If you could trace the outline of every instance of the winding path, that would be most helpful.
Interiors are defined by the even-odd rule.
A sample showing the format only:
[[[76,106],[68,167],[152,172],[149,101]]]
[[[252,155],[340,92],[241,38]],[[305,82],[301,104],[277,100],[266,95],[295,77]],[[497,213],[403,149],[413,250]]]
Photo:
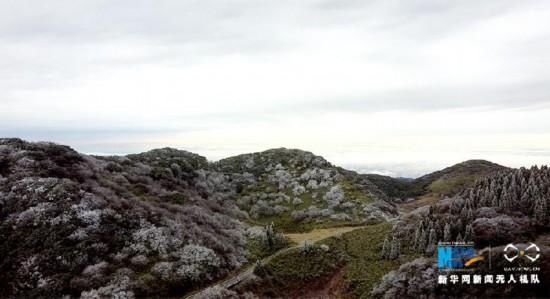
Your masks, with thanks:
[[[285,234],[289,239],[299,244],[298,245],[282,249],[267,257],[261,260],[261,264],[265,264],[275,257],[291,250],[302,247],[305,241],[313,243],[332,237],[340,235],[357,229],[364,228],[364,226],[355,226],[353,227],[345,227],[321,229],[316,229],[310,232],[302,234]],[[215,283],[203,289],[190,294],[184,298],[196,299],[201,297],[207,289],[218,286],[224,288],[229,289],[247,279],[252,277],[255,265],[250,265],[238,273],[225,279]]]

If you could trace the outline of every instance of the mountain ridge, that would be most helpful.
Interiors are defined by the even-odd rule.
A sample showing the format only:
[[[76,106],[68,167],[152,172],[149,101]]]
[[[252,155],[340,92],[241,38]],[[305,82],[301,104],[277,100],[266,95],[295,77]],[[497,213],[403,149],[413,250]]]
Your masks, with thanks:
[[[511,170],[512,169],[486,160],[473,159],[464,161],[424,175],[415,179],[408,180],[375,174],[362,174],[365,176],[388,194],[388,196],[404,199],[410,197],[414,197],[424,195],[428,193],[436,193],[444,195],[453,195],[465,188],[473,186],[476,180],[501,171]]]

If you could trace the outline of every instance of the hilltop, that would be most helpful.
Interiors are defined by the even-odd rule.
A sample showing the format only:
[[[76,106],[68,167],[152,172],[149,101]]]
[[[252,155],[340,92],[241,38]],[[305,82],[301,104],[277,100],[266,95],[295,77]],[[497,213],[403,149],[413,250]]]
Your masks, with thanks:
[[[236,200],[239,207],[248,213],[253,223],[265,224],[272,222],[286,231],[297,231],[310,229],[313,227],[349,224],[358,224],[385,221],[397,215],[395,207],[387,201],[385,194],[369,181],[356,173],[334,166],[323,158],[306,151],[295,149],[278,148],[224,159],[212,164],[211,169],[226,174],[236,186],[237,192]]]
[[[364,176],[390,197],[403,199],[409,197],[413,197],[433,193],[443,195],[453,195],[468,187],[472,187],[476,180],[480,179],[499,172],[509,170],[507,167],[484,160],[469,160],[445,168],[412,180],[409,180],[373,174],[365,174]]]
[[[484,160],[468,160],[429,174],[416,179],[413,181],[414,191],[419,190],[419,192],[430,192],[448,195],[452,195],[468,187],[472,187],[476,180],[503,171],[509,170],[509,168]]]

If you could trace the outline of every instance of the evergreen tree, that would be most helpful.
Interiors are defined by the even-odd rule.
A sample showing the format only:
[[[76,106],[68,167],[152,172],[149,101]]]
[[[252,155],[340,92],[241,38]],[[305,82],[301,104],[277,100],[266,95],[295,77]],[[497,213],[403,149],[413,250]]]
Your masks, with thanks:
[[[464,227],[463,222],[461,219],[458,219],[455,224],[455,232],[458,232],[463,231]]]
[[[400,253],[400,245],[398,240],[395,237],[392,239],[391,246],[390,254],[389,258],[393,260],[399,257]]]
[[[539,196],[535,201],[534,213],[534,217],[538,224],[543,225],[547,223],[548,217],[548,209],[546,199],[541,196]]]
[[[442,227],[440,219],[437,219],[435,223],[435,227],[434,227],[438,236],[442,234],[443,230],[442,232],[443,227]]]
[[[461,209],[461,207],[459,203],[457,202],[456,198],[452,198],[454,199],[452,200],[450,210],[452,214],[456,214],[460,213]]]
[[[416,249],[419,252],[423,252],[425,251],[428,237],[426,232],[423,228],[420,233],[420,237],[418,241],[418,243]]]
[[[502,205],[501,205],[504,209],[508,210],[510,209],[512,205],[511,202],[511,198],[506,190],[504,190],[501,201]]]
[[[435,229],[432,228],[429,233],[428,246],[427,244],[425,252],[430,255],[434,253],[435,251],[437,239],[437,235]]]
[[[472,241],[472,240],[474,233],[472,224],[468,224],[465,230],[464,241]]]
[[[307,255],[311,254],[312,253],[314,249],[314,245],[309,242],[306,240],[303,245],[302,250],[302,254]]]
[[[474,216],[472,208],[468,208],[466,216],[468,222],[472,221],[474,218]]]
[[[460,213],[460,218],[464,221],[466,222],[468,220],[467,217],[467,208],[465,207],[463,208],[462,209]]]
[[[412,242],[413,243],[412,247],[414,251],[415,250],[418,248],[419,240],[421,232],[421,229],[419,225],[415,230],[414,236],[413,236],[414,238]]]
[[[421,230],[424,229],[424,220],[420,220],[419,227]]]
[[[447,242],[451,241],[451,227],[449,223],[446,223],[444,229],[443,241]]]
[[[495,195],[494,194],[491,200],[491,206],[494,207],[498,207],[499,205],[498,197]]]
[[[383,259],[388,258],[390,254],[390,248],[391,246],[388,237],[386,237],[383,243],[382,249],[381,256]]]
[[[264,231],[265,229],[266,244],[268,249],[271,250],[274,248],[275,242],[275,237],[274,226],[273,221],[272,223],[265,226]]]

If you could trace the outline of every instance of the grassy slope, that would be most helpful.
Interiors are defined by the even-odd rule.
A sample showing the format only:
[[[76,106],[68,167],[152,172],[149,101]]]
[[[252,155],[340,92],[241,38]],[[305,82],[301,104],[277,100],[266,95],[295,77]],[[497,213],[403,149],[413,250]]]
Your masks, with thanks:
[[[375,284],[380,281],[383,275],[390,271],[398,268],[400,264],[413,259],[414,255],[404,255],[398,260],[382,260],[379,256],[383,240],[391,231],[391,224],[387,223],[372,225],[346,233],[338,237],[332,237],[321,241],[317,244],[324,244],[329,246],[329,252],[318,251],[315,255],[303,255],[299,249],[293,250],[279,256],[268,263],[266,267],[272,276],[272,281],[277,281],[276,285],[270,284],[269,293],[281,296],[293,288],[297,288],[317,279],[333,274],[335,270],[342,266],[345,266],[344,282],[347,288],[359,298],[367,298]]]
[[[472,186],[476,179],[501,171],[509,168],[484,160],[468,160],[418,178],[412,181],[406,181],[399,179],[383,176],[371,174],[363,175],[380,189],[384,191],[388,196],[401,198],[414,197],[431,193],[435,193],[447,195],[452,195],[458,192],[464,188]]]
[[[380,254],[383,241],[391,232],[392,225],[389,223],[382,223],[377,225],[373,225],[344,234],[341,238],[331,238],[321,242],[340,252],[344,252],[349,258],[345,270],[345,283],[348,289],[360,298],[368,298],[371,291],[375,284],[381,280],[382,276],[389,272],[398,268],[400,264],[413,259],[412,255],[403,254],[398,260],[385,260],[380,258]]]
[[[442,170],[424,176],[414,180],[414,184],[419,188],[422,188],[424,191],[429,192],[451,195],[466,187],[470,187],[478,178],[492,174],[501,171],[506,170],[509,168],[484,160],[469,160],[464,162],[453,165]]]

